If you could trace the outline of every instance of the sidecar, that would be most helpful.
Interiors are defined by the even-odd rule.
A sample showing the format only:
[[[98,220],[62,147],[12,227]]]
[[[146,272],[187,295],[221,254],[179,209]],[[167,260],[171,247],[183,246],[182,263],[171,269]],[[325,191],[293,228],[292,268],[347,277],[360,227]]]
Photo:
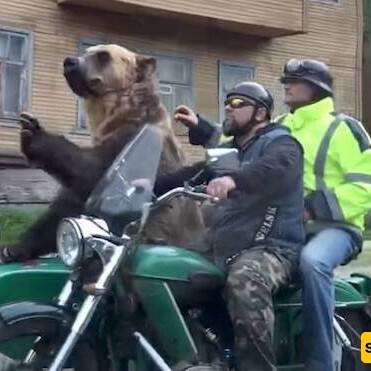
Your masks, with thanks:
[[[10,302],[21,301],[51,302],[60,292],[67,279],[70,272],[60,259],[56,257],[47,257],[18,263],[4,264],[0,265],[0,306]]]
[[[13,302],[28,302],[52,304],[55,298],[58,296],[68,277],[70,272],[60,259],[56,257],[46,257],[19,263],[4,264],[0,265],[0,307]],[[0,352],[4,353],[13,358],[18,358],[19,354],[26,354],[32,344],[32,339],[21,339],[11,343],[3,344],[0,348]],[[13,319],[25,313],[10,313]],[[5,313],[1,314],[0,322],[6,322]],[[32,315],[32,311],[28,307],[29,314]],[[38,310],[35,306],[34,311]]]

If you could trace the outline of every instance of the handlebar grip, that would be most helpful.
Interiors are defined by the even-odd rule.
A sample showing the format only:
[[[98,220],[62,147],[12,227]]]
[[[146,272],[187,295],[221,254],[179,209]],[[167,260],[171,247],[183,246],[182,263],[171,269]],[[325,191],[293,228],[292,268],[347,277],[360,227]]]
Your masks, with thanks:
[[[207,186],[205,185],[200,185],[193,187],[192,191],[198,193],[202,193],[206,194]]]
[[[210,195],[205,192],[206,191],[206,187],[204,190],[204,192],[200,192],[200,191],[193,188],[190,190],[191,189],[186,190],[183,194],[188,197],[194,200],[199,201],[206,201],[217,202],[220,200],[219,199]]]

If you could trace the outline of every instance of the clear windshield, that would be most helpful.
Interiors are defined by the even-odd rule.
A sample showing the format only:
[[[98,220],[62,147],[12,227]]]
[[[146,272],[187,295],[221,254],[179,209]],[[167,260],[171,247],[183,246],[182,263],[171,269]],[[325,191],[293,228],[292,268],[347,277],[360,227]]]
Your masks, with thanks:
[[[91,214],[105,218],[109,222],[115,219],[120,218],[122,224],[141,216],[144,204],[151,200],[159,163],[163,146],[163,137],[157,128],[147,125],[141,131],[123,150],[116,159],[106,174],[101,180],[93,191],[86,204],[86,211]]]

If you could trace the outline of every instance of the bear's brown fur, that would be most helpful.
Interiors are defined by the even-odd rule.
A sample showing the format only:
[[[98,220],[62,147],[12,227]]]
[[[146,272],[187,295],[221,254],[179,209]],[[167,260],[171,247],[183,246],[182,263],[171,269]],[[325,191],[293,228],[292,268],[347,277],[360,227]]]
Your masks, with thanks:
[[[83,98],[86,110],[89,131],[92,139],[92,146],[84,148],[79,147],[63,137],[48,133],[40,125],[37,119],[29,115],[22,115],[21,149],[30,162],[39,166],[58,180],[62,186],[62,190],[49,209],[26,233],[19,244],[2,250],[1,256],[4,261],[23,260],[56,250],[55,239],[56,228],[62,217],[75,216],[83,212],[84,204],[96,184],[121,150],[139,131],[146,124],[155,125],[161,129],[165,138],[159,171],[159,175],[170,173],[184,165],[185,157],[172,130],[169,115],[160,102],[157,90],[157,81],[155,77],[156,59],[141,56],[117,45],[98,45],[88,49],[81,58],[67,58],[64,62],[64,72],[67,82],[74,93]],[[191,241],[200,237],[204,230],[201,213],[193,201],[182,199],[173,201],[171,206],[155,213],[149,221],[145,236],[148,241],[161,239],[171,244],[186,245]]]

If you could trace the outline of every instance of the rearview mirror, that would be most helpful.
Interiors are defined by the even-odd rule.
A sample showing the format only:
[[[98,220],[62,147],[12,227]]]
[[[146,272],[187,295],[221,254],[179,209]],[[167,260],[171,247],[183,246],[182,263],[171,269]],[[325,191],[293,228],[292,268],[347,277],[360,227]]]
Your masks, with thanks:
[[[206,150],[206,161],[207,165],[210,165],[226,169],[231,168],[229,169],[234,169],[239,166],[239,162],[238,151],[236,148],[212,148]]]

